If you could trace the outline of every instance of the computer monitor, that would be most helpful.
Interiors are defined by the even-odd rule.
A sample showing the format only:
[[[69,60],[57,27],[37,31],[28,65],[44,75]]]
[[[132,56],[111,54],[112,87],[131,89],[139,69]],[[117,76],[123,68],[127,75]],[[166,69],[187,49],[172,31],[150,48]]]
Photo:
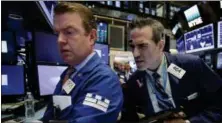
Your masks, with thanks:
[[[184,35],[185,45],[186,53],[190,53],[200,51],[212,49],[214,48],[214,33],[213,24],[209,24],[209,25],[204,26],[200,28],[194,30],[186,33]]]
[[[109,6],[113,6],[113,1],[107,1],[107,5]]]
[[[60,80],[60,77],[63,72],[67,67],[68,66],[63,66],[47,65],[37,65],[38,81],[40,96],[52,95],[53,94],[57,84]]]
[[[222,69],[222,52],[221,52],[217,54],[217,69]]]
[[[220,7],[222,10],[222,1],[220,1]]]
[[[109,64],[109,46],[105,44],[100,44],[96,43],[94,49],[102,59],[103,60],[105,64]]]
[[[101,43],[107,43],[107,39],[108,41],[107,37],[108,31],[107,32],[108,28],[108,23],[102,22],[97,22],[97,38],[96,42]]]
[[[5,64],[16,64],[17,62],[17,48],[16,50],[17,46],[16,43],[15,34],[13,32],[5,31],[6,32],[2,32],[1,39],[2,48],[1,52],[2,58],[2,63]]]
[[[183,35],[178,39],[176,41],[176,48],[179,54],[180,53],[185,53],[185,47],[184,36]]]
[[[115,7],[120,8],[121,6],[121,1],[115,1]]]
[[[218,48],[222,48],[222,21],[219,21],[218,24],[218,36],[217,41],[218,39],[218,45],[217,43]]]
[[[62,58],[61,57],[58,46],[57,40],[57,36],[53,34],[41,32],[35,32],[34,37],[35,47],[35,51],[36,61],[40,63],[46,63],[65,64]]]
[[[16,65],[2,65],[2,66],[1,70],[2,69],[1,73],[2,83],[1,87],[2,91],[2,95],[21,95],[25,94],[25,79],[24,66]]]
[[[201,16],[197,5],[195,5],[193,6],[188,9],[184,11],[185,16],[188,23],[188,25],[190,28],[203,23],[202,18]]]

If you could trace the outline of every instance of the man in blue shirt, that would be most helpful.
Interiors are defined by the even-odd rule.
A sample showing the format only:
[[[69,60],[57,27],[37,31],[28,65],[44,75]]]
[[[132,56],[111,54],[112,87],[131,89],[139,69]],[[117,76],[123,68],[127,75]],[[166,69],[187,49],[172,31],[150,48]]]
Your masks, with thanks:
[[[130,45],[137,65],[138,71],[135,72],[126,84],[126,91],[124,103],[124,108],[122,114],[122,121],[133,122],[140,121],[138,114],[139,113],[145,114],[146,120],[150,120],[151,117],[155,119],[154,121],[168,123],[214,123],[222,121],[222,82],[221,78],[206,65],[199,57],[191,55],[172,55],[163,51],[165,43],[164,38],[164,26],[159,22],[150,18],[141,18],[133,21],[130,26],[131,30],[130,35],[131,40]],[[153,116],[163,116],[156,119]],[[174,112],[172,114],[168,112]]]
[[[116,74],[105,64],[102,61],[94,50],[94,46],[97,36],[96,23],[94,19],[93,14],[90,9],[80,4],[76,3],[61,2],[54,9],[55,13],[54,18],[54,29],[58,36],[58,43],[62,58],[66,63],[70,65],[68,69],[63,72],[60,82],[58,83],[54,92],[53,98],[48,106],[46,111],[42,120],[45,122],[52,120],[64,120],[71,123],[113,123],[117,121],[117,117],[122,107],[123,99],[120,83]]]

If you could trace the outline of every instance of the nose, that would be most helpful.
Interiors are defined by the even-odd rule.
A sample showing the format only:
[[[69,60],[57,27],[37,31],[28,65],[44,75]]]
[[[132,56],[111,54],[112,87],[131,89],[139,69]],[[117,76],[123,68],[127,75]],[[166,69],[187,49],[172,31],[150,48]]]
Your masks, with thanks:
[[[133,54],[135,58],[136,58],[140,56],[140,52],[139,52],[138,48],[135,47],[133,51]]]
[[[66,41],[64,35],[61,33],[58,34],[58,39],[57,40],[59,44],[63,44],[67,42]]]

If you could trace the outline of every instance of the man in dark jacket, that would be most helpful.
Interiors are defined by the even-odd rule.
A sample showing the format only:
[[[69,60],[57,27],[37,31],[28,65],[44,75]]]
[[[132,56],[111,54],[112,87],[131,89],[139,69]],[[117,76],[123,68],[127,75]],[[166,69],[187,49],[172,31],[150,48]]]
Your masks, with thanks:
[[[124,108],[122,114],[122,121],[133,122],[139,121],[137,113],[139,112],[144,114],[148,118],[155,115],[160,114],[165,111],[173,111],[174,113],[168,117],[163,118],[162,121],[165,123],[210,123],[221,122],[222,120],[222,82],[221,78],[213,71],[200,59],[196,56],[188,55],[173,55],[163,52],[165,41],[163,40],[164,26],[159,22],[149,18],[144,19],[135,19],[130,26],[131,30],[130,37],[131,39],[130,44],[137,66],[138,70],[130,79],[127,83],[127,88],[124,103]]]

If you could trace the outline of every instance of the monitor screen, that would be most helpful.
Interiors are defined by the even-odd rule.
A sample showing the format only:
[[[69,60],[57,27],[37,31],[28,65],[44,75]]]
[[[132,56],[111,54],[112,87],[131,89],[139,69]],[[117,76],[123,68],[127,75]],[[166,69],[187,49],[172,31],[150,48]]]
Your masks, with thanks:
[[[217,43],[218,48],[222,48],[222,21],[218,22],[218,39],[217,37],[218,41],[218,45]]]
[[[220,7],[222,10],[222,1],[220,1]]]
[[[16,49],[17,45],[16,46],[15,36],[13,32],[2,32],[1,37],[2,35],[1,39],[2,45],[1,56],[2,54],[2,63],[5,64],[16,64],[17,60],[17,53]]]
[[[100,57],[101,57],[105,64],[109,64],[109,49],[108,45],[102,44],[95,44],[94,50],[95,50]]]
[[[2,95],[21,95],[25,93],[25,79],[24,68],[23,66],[13,65],[2,65],[2,69],[1,73],[2,83],[1,87],[2,89]]]
[[[107,1],[107,5],[109,6],[113,6],[113,1]]]
[[[173,27],[172,32],[174,35],[176,34],[179,28],[182,28],[182,26],[180,22],[179,22]]]
[[[45,17],[51,27],[53,26],[53,22],[54,10],[55,5],[56,7],[57,2],[58,1],[37,1],[38,5]]]
[[[123,1],[124,7],[124,9],[128,9],[129,7],[129,1]]]
[[[98,22],[97,25],[97,38],[96,42],[103,43],[107,43],[107,36],[108,24],[104,22]]]
[[[203,23],[202,18],[201,18],[199,10],[197,5],[195,5],[190,8],[184,11],[185,16],[187,21],[188,21],[188,26],[191,27],[198,25],[202,23]]]
[[[36,32],[35,35],[35,49],[36,61],[39,62],[54,63],[65,64],[62,58],[61,58],[57,42],[57,36],[53,34],[46,33],[40,32]]]
[[[121,2],[119,1],[115,1],[115,7],[116,7],[120,8],[121,4]]]
[[[185,45],[186,53],[197,52],[197,51],[201,51],[209,49],[213,49],[214,47],[214,37],[213,28],[213,24],[209,24],[209,25],[204,26],[200,28],[194,30],[186,33],[184,35]]]
[[[220,52],[219,54],[218,52],[217,59],[217,69],[222,69],[222,52]]]
[[[178,39],[176,41],[176,48],[179,54],[180,53],[185,53],[185,44],[183,35]]]
[[[49,95],[53,94],[57,84],[60,80],[60,77],[63,72],[67,67],[68,66],[55,66],[43,65],[39,65],[37,66],[38,72],[38,78],[40,95],[42,96]]]
[[[212,68],[213,66],[212,67],[212,62],[211,55],[210,54],[206,54],[204,60],[204,61],[208,66]]]

